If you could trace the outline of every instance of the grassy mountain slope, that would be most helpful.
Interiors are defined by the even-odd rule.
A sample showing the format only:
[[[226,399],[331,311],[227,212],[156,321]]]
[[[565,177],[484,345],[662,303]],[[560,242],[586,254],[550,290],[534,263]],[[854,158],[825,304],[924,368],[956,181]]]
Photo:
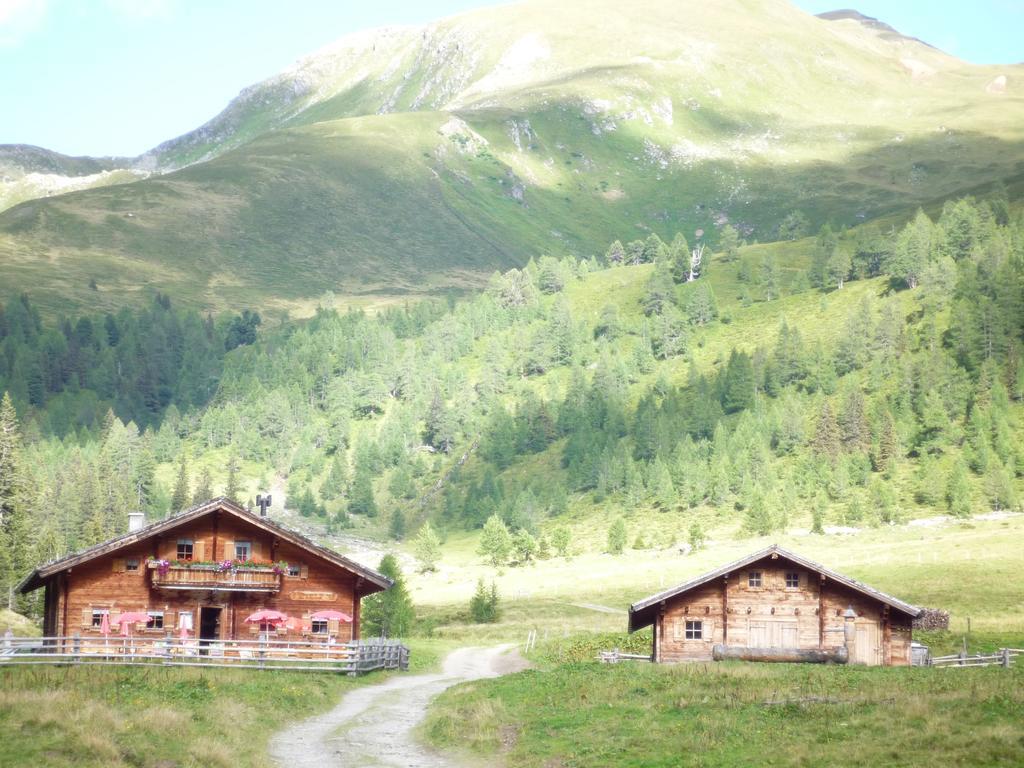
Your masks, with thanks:
[[[328,289],[348,295],[478,284],[494,267],[520,263],[540,249],[587,255],[613,239],[703,229],[709,239],[728,220],[749,238],[772,240],[781,216],[800,208],[813,222],[853,223],[885,214],[904,215],[918,205],[1024,173],[1024,100],[1016,84],[1020,67],[977,67],[852,19],[826,20],[809,16],[783,2],[687,4],[651,0],[632,6],[529,2],[467,13],[420,28],[385,29],[353,35],[244,92],[226,111],[196,132],[163,145],[137,162],[179,171],[123,185],[27,202],[0,214],[0,250],[13,288],[32,286],[47,307],[68,301],[113,306],[158,287],[200,307],[262,301],[294,307]]]

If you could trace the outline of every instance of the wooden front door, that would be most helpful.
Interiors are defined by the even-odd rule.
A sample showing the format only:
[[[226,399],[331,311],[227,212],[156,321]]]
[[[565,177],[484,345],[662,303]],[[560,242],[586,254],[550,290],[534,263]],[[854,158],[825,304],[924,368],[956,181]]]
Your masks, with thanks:
[[[850,659],[851,663],[870,665],[878,665],[882,664],[881,655],[881,648],[879,627],[876,622],[870,620],[858,619],[855,624],[854,643]]]
[[[222,609],[219,607],[204,606],[200,608],[200,627],[199,634],[201,646],[208,645],[210,640],[219,640],[221,635],[221,619]]]

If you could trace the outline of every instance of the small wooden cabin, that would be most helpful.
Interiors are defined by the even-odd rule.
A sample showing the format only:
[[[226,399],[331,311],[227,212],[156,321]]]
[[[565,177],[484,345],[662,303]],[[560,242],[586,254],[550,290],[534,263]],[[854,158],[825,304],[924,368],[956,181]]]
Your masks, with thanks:
[[[629,611],[629,632],[653,625],[653,662],[704,661],[713,657],[794,660],[801,656],[808,660],[832,659],[870,665],[910,665],[911,625],[920,609],[775,545],[633,604]]]
[[[135,633],[159,636],[186,629],[199,640],[250,639],[261,631],[274,631],[280,639],[310,639],[329,636],[341,642],[359,639],[360,598],[391,587],[389,578],[352,561],[263,516],[249,512],[226,498],[218,498],[144,527],[139,514],[127,534],[37,568],[19,585],[22,593],[45,587],[44,636],[99,635],[105,613],[110,620],[127,611],[148,613],[150,620]],[[303,620],[296,628],[273,628],[244,622],[249,615],[266,607]],[[351,615],[353,622],[312,622],[309,615],[328,608]]]

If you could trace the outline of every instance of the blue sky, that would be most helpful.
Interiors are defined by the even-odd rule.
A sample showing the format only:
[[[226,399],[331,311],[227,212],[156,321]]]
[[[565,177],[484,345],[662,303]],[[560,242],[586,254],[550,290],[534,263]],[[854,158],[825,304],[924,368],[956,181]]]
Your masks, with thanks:
[[[279,72],[301,56],[349,32],[387,24],[420,23],[490,3],[479,0],[266,0],[0,0],[0,143],[31,143],[69,154],[134,155],[198,126],[217,113],[245,86]],[[1024,0],[865,0],[796,0],[797,5],[811,12],[851,6],[967,60],[982,63],[1024,62]]]

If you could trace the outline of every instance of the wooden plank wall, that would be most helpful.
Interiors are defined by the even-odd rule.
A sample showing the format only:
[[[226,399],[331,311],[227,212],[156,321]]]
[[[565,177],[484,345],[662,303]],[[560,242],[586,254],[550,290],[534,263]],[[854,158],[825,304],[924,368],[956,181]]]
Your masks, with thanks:
[[[844,645],[844,613],[849,605],[857,614],[856,623],[876,628],[878,641],[878,664],[906,665],[910,663],[911,618],[888,608],[881,602],[827,579],[822,580],[819,574],[781,561],[766,559],[685,593],[667,602],[656,621],[654,650],[656,662],[710,660],[714,643],[752,647],[767,646],[795,647],[803,649],[832,648]],[[684,628],[686,619],[701,619],[710,630],[702,640],[685,640]],[[786,573],[798,573],[799,587],[792,588],[786,586]],[[753,571],[761,573],[761,587],[750,587],[748,576]]]

